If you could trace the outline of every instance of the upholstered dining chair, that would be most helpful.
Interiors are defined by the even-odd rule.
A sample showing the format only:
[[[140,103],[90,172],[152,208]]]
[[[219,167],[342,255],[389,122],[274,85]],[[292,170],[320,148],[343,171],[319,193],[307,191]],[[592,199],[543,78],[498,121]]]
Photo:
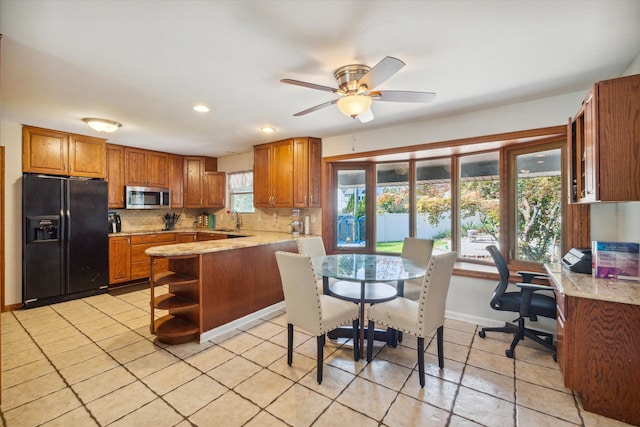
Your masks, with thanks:
[[[434,242],[432,239],[405,237],[403,243],[401,254],[401,257],[408,259],[420,265],[424,265],[426,268],[432,253]],[[421,294],[423,281],[422,278],[405,280],[404,283],[403,296],[408,299],[413,300],[418,300]]]
[[[312,257],[325,256],[326,254],[325,247],[321,236],[309,236],[311,237],[298,238],[296,242],[299,253],[305,255]]]
[[[376,323],[417,337],[417,353],[420,384],[423,388],[425,383],[424,372],[424,339],[435,331],[437,332],[438,361],[440,369],[444,369],[443,340],[443,333],[445,306],[450,281],[457,255],[457,252],[448,252],[431,256],[423,279],[421,293],[417,302],[404,297],[399,297],[389,301],[373,305],[368,309],[367,354],[367,361],[372,362],[374,329]]]
[[[293,338],[294,326],[302,329],[317,337],[317,380],[320,385],[322,381],[323,373],[323,349],[325,342],[325,334],[343,324],[352,321],[353,331],[354,361],[359,359],[358,335],[359,327],[359,308],[356,304],[327,295],[321,294],[316,284],[316,276],[313,265],[309,256],[299,254],[277,251],[276,258],[281,278],[285,300],[288,335],[287,344],[287,363],[291,367],[293,356]]]

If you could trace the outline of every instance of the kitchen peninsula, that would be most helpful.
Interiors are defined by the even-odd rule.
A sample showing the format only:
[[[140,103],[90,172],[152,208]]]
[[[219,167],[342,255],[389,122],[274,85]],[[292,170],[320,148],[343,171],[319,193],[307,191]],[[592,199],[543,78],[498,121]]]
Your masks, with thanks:
[[[145,253],[151,257],[151,331],[161,340],[168,343],[177,343],[197,339],[201,342],[208,340],[222,332],[235,322],[251,320],[252,315],[258,316],[262,310],[268,310],[284,300],[280,277],[274,253],[279,250],[297,252],[295,239],[291,234],[255,231],[242,231],[243,237],[156,246],[146,249]],[[154,291],[156,286],[169,285],[169,293],[157,296]],[[168,310],[169,314],[156,320],[154,313],[155,309]],[[168,272],[163,266],[168,260]]]
[[[558,265],[545,265],[555,290],[557,306],[557,356],[566,387],[576,391],[580,394],[583,406],[587,410],[635,425],[640,425],[640,401],[638,397],[638,386],[640,382],[640,340],[638,332],[640,328],[640,282],[594,278],[590,275],[572,272]]]

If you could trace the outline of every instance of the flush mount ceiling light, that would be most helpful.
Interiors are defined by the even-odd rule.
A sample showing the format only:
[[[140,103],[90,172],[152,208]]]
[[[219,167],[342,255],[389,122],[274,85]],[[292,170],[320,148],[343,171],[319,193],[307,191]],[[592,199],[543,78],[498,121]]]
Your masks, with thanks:
[[[268,126],[264,126],[266,127],[261,127],[260,130],[264,133],[269,134],[275,132],[275,128]]]
[[[354,118],[361,114],[365,112],[370,108],[372,101],[371,97],[355,94],[351,95],[348,95],[338,99],[337,104],[339,111],[345,115]]]
[[[105,119],[95,118],[83,118],[82,120],[90,126],[94,130],[101,133],[110,133],[115,132],[118,128],[122,126],[120,123],[113,121]]]
[[[209,112],[210,110],[207,106],[202,104],[198,104],[193,107],[194,110],[198,112]]]

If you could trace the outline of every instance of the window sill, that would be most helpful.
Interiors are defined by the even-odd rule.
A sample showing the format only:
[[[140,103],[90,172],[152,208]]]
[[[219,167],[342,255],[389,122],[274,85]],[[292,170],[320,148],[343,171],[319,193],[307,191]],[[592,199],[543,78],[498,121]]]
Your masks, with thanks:
[[[477,278],[487,280],[500,281],[500,276],[495,266],[491,264],[482,264],[470,262],[458,261],[454,267],[453,275],[458,276]],[[521,277],[515,272],[523,269],[519,268],[510,268],[510,276],[509,281],[515,283],[521,282]],[[541,283],[546,284],[546,280],[534,280],[534,283]]]

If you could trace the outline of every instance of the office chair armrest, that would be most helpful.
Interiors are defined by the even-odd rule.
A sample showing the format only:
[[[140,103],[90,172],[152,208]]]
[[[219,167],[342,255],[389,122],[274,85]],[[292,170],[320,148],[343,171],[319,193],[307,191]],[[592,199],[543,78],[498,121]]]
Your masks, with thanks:
[[[553,291],[553,287],[544,285],[539,285],[527,283],[516,283],[515,285],[520,288],[521,288],[522,296],[521,304],[519,314],[523,317],[530,317],[529,313],[530,309],[531,300],[534,292],[539,291]]]
[[[524,283],[531,283],[531,281],[535,278],[541,278],[548,279],[549,276],[547,274],[543,273],[528,271],[516,271],[516,275],[517,274],[521,276]]]

